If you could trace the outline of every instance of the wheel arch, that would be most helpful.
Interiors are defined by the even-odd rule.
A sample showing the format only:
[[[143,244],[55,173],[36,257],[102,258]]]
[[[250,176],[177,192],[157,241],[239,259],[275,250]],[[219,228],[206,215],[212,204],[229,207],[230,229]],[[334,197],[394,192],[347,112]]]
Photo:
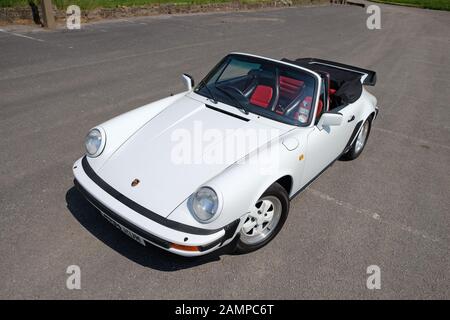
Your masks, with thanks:
[[[286,191],[288,195],[290,195],[292,188],[293,183],[293,179],[291,175],[284,175],[284,176],[275,181],[274,183],[277,183],[281,185]]]
[[[268,190],[273,184],[278,183],[285,189],[289,197],[292,189],[293,183],[293,178],[291,174],[285,172],[285,173],[279,175],[275,178],[269,179],[265,180],[265,183],[261,185],[261,186],[255,194],[255,196],[251,199],[250,203],[253,204],[264,194],[264,192]]]

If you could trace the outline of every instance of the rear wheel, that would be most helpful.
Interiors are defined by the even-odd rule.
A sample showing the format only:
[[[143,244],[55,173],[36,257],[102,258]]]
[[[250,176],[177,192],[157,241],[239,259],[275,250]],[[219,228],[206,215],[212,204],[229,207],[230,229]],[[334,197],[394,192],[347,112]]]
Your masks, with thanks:
[[[362,127],[357,136],[351,147],[342,157],[343,160],[353,160],[357,158],[362,152],[367,142],[370,133],[371,127],[371,121],[369,116],[362,125]]]
[[[285,189],[279,183],[274,183],[259,199],[252,208],[240,231],[239,238],[236,244],[236,253],[247,253],[259,249],[267,244],[278,234],[287,218],[289,210],[289,198]]]

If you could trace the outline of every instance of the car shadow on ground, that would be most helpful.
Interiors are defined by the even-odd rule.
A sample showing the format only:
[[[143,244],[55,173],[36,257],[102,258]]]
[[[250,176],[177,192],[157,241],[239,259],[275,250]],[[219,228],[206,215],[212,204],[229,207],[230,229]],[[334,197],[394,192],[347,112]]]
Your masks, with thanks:
[[[187,258],[173,254],[151,245],[143,246],[130,238],[121,232],[115,227],[104,219],[96,208],[84,198],[82,194],[73,186],[66,193],[66,199],[67,207],[72,214],[83,227],[109,247],[131,260],[143,266],[162,271],[174,271],[191,268],[199,265],[220,260],[222,255],[227,255],[231,254],[232,246],[227,246],[207,255],[193,258]]]

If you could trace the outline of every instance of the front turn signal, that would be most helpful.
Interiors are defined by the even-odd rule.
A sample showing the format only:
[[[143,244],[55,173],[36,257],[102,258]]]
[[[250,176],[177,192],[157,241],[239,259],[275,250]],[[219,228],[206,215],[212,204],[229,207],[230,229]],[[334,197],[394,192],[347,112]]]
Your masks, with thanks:
[[[171,243],[170,247],[174,249],[178,249],[178,250],[194,252],[197,251],[197,252],[201,250],[199,248],[198,246],[188,246],[172,243]]]

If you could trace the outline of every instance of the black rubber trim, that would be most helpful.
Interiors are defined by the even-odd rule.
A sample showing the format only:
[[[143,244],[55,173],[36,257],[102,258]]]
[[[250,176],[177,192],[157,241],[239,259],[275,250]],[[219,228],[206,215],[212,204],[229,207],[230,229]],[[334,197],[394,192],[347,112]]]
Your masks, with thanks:
[[[155,244],[167,249],[170,248],[170,242],[166,241],[155,236],[141,229],[130,223],[106,207],[85,190],[80,184],[77,180],[73,180],[76,187],[85,198],[94,206],[99,210],[112,219],[118,223],[132,231],[137,234],[143,238],[148,242]]]
[[[229,239],[233,237],[240,222],[240,218],[236,220],[224,227],[225,232],[224,236],[221,238],[205,246],[201,247],[201,251],[204,251],[214,247],[220,244],[220,246]]]
[[[106,192],[116,199],[136,212],[157,223],[172,229],[182,232],[199,235],[208,235],[216,233],[223,229],[206,229],[195,227],[177,222],[166,218],[161,216],[150,210],[140,205],[119,192],[108,184],[101,178],[96,174],[89,164],[85,155],[85,157],[82,160],[82,166],[85,172],[88,176],[94,182],[101,188]]]
[[[156,236],[138,227],[124,219],[111,210],[106,207],[85,190],[75,178],[74,184],[81,194],[94,206],[104,214],[121,225],[125,227],[143,238],[147,242],[151,244],[156,245],[168,249],[171,247],[171,242],[167,241]],[[210,249],[220,244],[221,245],[227,240],[231,238],[234,234],[239,224],[240,220],[241,219],[237,219],[224,227],[225,233],[222,237],[214,241],[209,244],[203,246],[199,246],[199,251],[202,252]]]
[[[344,153],[350,149],[351,145],[363,122],[362,120],[356,124],[354,129],[348,142],[344,150]]]
[[[216,111],[219,112],[223,113],[236,118],[247,122],[251,120],[250,119],[237,115],[231,112],[229,112],[225,110],[218,108],[215,107],[210,105],[204,105],[208,108]]]

